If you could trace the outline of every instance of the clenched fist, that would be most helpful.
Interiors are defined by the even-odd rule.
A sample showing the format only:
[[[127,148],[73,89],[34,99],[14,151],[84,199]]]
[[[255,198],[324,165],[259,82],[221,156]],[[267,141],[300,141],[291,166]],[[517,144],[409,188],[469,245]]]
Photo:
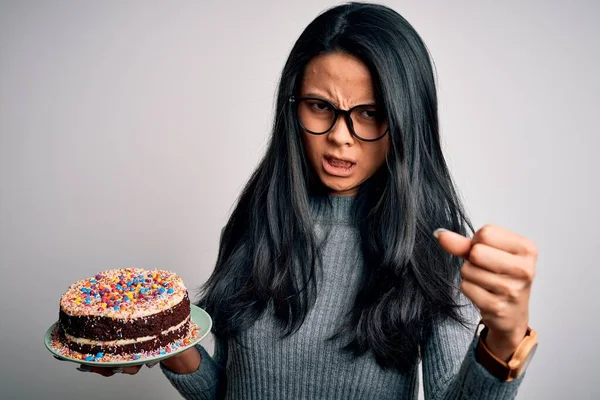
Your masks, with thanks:
[[[462,281],[461,290],[480,310],[484,324],[490,329],[485,343],[493,353],[500,358],[508,360],[526,334],[529,318],[529,302],[538,254],[537,248],[531,240],[496,225],[488,224],[477,231],[471,239],[444,229],[438,229],[434,233],[442,247],[448,252],[465,260],[461,268]]]

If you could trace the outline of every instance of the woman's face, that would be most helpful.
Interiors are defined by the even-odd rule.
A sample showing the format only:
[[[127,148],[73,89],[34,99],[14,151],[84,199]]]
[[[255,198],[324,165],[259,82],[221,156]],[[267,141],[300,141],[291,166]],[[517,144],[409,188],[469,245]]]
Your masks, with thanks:
[[[357,193],[359,186],[374,174],[384,164],[389,144],[389,134],[374,142],[363,142],[352,135],[344,117],[340,116],[335,125],[327,134],[317,135],[303,132],[303,141],[309,161],[322,182],[335,195],[353,195]],[[366,64],[354,57],[343,53],[330,53],[315,57],[307,65],[300,90],[300,97],[317,97],[327,100],[338,108],[347,110],[357,105],[376,104],[371,76]]]

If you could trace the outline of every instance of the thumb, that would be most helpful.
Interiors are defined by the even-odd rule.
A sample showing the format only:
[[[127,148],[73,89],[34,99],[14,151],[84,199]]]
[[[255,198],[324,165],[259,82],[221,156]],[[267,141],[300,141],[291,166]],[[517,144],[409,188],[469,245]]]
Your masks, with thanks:
[[[457,233],[443,228],[440,228],[435,230],[433,234],[438,240],[442,248],[451,254],[463,258],[467,259],[471,248],[471,240],[468,238]]]

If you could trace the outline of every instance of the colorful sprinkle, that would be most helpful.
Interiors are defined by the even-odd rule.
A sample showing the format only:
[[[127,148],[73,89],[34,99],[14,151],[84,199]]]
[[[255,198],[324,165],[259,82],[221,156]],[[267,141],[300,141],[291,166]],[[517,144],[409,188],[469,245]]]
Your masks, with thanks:
[[[96,315],[100,314],[125,318],[139,306],[141,300],[142,307],[156,307],[156,309],[164,309],[164,307],[181,298],[182,292],[179,288],[183,286],[180,280],[176,275],[159,270],[147,271],[135,268],[105,271],[85,280],[77,282],[70,288],[78,292],[67,292],[61,301],[61,307],[69,310],[74,315]]]

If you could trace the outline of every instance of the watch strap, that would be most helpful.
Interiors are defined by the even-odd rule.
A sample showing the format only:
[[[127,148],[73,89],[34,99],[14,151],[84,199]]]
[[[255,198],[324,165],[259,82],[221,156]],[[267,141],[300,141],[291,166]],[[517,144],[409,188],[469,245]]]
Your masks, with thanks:
[[[476,359],[488,372],[497,378],[502,381],[509,381],[515,378],[511,376],[511,371],[507,363],[493,354],[485,344],[485,339],[487,335],[487,327],[485,327],[480,334],[476,349]]]

